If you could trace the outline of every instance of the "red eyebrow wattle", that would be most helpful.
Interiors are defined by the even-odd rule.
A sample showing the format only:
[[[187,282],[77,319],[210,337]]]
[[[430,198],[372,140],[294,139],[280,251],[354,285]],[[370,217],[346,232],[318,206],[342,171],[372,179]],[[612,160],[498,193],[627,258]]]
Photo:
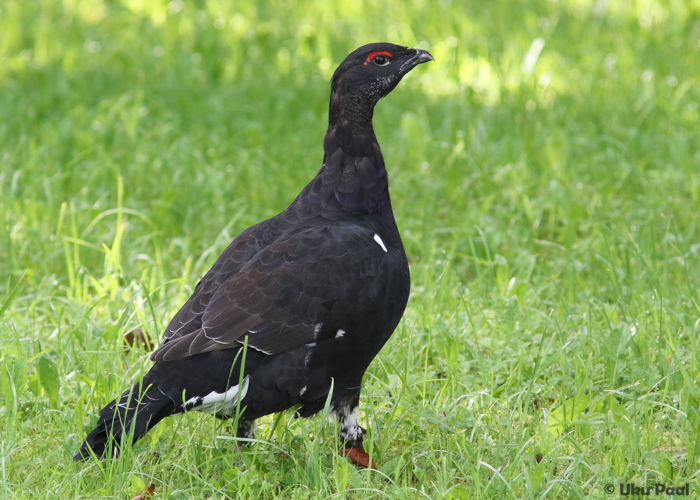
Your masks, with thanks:
[[[373,51],[375,52],[370,52],[364,64],[366,64],[377,55],[383,55],[388,57],[393,58],[393,54],[391,52],[387,51]]]

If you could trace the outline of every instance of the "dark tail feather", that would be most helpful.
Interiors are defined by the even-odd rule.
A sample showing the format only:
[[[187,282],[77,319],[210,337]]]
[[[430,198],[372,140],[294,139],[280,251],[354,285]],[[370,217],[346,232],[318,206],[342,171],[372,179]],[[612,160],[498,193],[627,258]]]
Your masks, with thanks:
[[[175,406],[172,399],[168,397],[157,387],[144,380],[123,393],[119,401],[115,400],[102,409],[96,426],[86,438],[78,452],[74,456],[75,461],[86,460],[91,456],[90,449],[99,459],[105,459],[110,443],[115,457],[124,438],[133,430],[133,439],[132,443],[136,441],[161,420],[174,412]]]

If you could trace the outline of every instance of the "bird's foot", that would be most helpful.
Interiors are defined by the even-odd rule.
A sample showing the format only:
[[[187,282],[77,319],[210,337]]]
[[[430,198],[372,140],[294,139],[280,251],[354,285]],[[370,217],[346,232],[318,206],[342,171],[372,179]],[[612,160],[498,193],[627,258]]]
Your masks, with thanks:
[[[378,470],[375,463],[372,459],[370,467],[370,457],[368,453],[361,449],[353,447],[354,448],[343,448],[340,453],[341,456],[349,458],[351,462],[355,465],[362,467]]]

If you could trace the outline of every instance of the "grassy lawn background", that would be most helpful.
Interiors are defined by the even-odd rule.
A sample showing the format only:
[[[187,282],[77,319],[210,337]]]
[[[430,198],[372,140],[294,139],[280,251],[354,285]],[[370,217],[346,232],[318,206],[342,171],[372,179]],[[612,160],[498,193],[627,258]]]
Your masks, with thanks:
[[[254,2],[130,0],[2,1],[0,11],[0,498],[129,498],[149,483],[156,483],[156,498],[604,498],[607,483],[690,485],[691,497],[697,498],[700,451],[699,326],[700,316],[700,4],[696,1],[375,1],[324,0]],[[414,286],[403,322],[365,375],[360,421],[371,430],[366,443],[381,471],[358,470],[336,455],[336,429],[321,418],[294,421],[288,413],[259,420],[257,444],[237,462],[230,430],[208,415],[192,414],[165,420],[116,462],[75,464],[71,457],[102,407],[151,366],[145,349],[124,350],[122,336],[140,325],[154,340],[228,242],[241,230],[284,209],[321,166],[330,74],[347,53],[363,43],[383,40],[429,49],[437,61],[417,68],[375,111],[375,127],[389,170],[394,209],[410,261]]]

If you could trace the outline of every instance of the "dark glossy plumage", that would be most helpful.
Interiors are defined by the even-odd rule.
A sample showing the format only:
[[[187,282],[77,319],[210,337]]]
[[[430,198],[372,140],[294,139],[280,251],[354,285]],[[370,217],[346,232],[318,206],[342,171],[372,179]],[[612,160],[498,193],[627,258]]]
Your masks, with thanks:
[[[239,437],[251,437],[254,418],[295,407],[300,416],[310,416],[322,409],[333,381],[332,405],[341,423],[341,436],[347,447],[362,450],[363,429],[356,422],[362,375],[399,323],[409,295],[410,279],[406,257],[392,211],[383,157],[372,127],[373,108],[379,99],[389,93],[410,69],[433,58],[427,52],[384,43],[364,46],[351,53],[333,75],[323,167],[285,211],[242,232],[222,254],[168,326],[161,346],[150,356],[155,363],[142,381],[102,410],[97,424],[76,455],[76,459],[90,457],[90,449],[99,457],[104,457],[112,435],[116,452],[124,433],[134,427],[134,441],[164,417],[188,410],[207,411],[225,419],[234,416],[240,398]],[[246,342],[245,367],[241,367]]]

